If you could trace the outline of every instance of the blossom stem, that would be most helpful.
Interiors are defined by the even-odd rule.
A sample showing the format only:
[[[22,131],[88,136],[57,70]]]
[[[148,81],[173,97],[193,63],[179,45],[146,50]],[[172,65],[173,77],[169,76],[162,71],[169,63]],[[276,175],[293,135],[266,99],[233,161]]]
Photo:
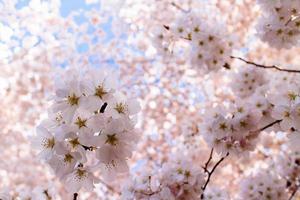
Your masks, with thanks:
[[[288,72],[293,73],[300,73],[300,70],[288,69],[281,68],[277,66],[273,65],[270,66],[266,65],[258,64],[251,61],[246,60],[243,58],[239,57],[231,56],[232,59],[237,59],[251,65],[258,67],[258,68],[273,69],[280,71]]]
[[[205,171],[208,175],[207,179],[203,187],[202,186],[202,190],[203,190],[201,195],[201,199],[204,199],[204,192],[207,186],[210,181],[212,175],[215,171],[218,166],[223,162],[225,158],[229,156],[229,152],[227,152],[227,154],[225,156],[221,157],[219,161],[215,164],[211,170],[210,172],[207,168],[208,166],[208,165],[212,159],[213,154],[213,150],[212,148],[209,159],[208,160],[205,165],[205,169],[204,169]]]
[[[73,200],[77,200],[78,194],[79,193],[74,193],[73,196]]]

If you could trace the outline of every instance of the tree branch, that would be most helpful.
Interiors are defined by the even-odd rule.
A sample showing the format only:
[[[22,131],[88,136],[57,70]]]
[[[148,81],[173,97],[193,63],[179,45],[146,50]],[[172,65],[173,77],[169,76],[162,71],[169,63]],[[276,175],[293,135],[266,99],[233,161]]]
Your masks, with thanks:
[[[206,165],[202,168],[206,171],[204,172],[208,172],[206,173],[210,172],[207,170],[209,164],[212,159],[212,157],[214,149],[212,148],[210,153],[209,158],[205,164]]]
[[[206,166],[204,170],[205,170],[205,171],[208,175],[207,179],[203,187],[202,188],[203,191],[201,195],[201,199],[204,199],[204,193],[207,186],[210,181],[212,175],[215,171],[218,166],[222,163],[225,158],[229,156],[229,152],[227,152],[227,154],[225,156],[221,157],[219,161],[215,164],[211,170],[210,172],[207,168],[209,163],[211,162],[213,153],[213,149],[212,148],[210,156],[208,160],[205,165]]]
[[[251,65],[255,66],[259,68],[270,69],[274,69],[280,71],[292,73],[300,73],[300,70],[288,69],[284,69],[274,65],[271,66],[259,64],[249,61],[248,61],[243,58],[239,57],[231,56],[232,59],[237,59]]]
[[[260,130],[259,128],[259,131],[262,131],[276,124],[281,122],[283,120],[277,120],[269,124],[264,127],[263,126]]]
[[[292,193],[288,200],[292,200],[293,198],[296,194],[299,188],[299,186],[297,186]]]
[[[183,9],[182,7],[178,5],[174,2],[172,2],[171,5],[175,7],[185,13],[189,13],[191,10],[190,9],[188,10]]]

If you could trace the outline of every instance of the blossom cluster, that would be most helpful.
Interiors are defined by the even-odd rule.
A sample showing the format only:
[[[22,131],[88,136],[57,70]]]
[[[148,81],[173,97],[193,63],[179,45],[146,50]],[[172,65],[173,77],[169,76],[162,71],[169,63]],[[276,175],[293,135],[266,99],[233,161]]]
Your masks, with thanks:
[[[265,0],[258,0],[258,1],[262,8],[263,13],[258,25],[257,30],[259,35],[262,40],[266,42],[273,47],[278,48],[289,48],[299,45],[300,33],[300,4],[299,0],[277,0],[273,1]]]
[[[0,93],[2,97],[0,145],[1,158],[0,167],[0,200],[101,199],[148,200],[228,200],[299,199],[299,155],[300,150],[299,115],[299,70],[283,70],[289,67],[298,66],[300,49],[295,48],[278,51],[278,48],[290,48],[299,44],[299,0],[258,0],[261,10],[257,9],[257,0],[212,0],[208,1],[190,0],[85,0],[87,7],[62,15],[66,1],[56,0],[51,1],[31,0],[18,4],[19,0],[0,1],[0,8],[4,11],[0,16],[0,50],[1,54]],[[33,140],[34,146],[41,150],[39,157],[45,159],[45,163],[34,158],[34,152],[27,140],[37,123],[37,136]],[[54,94],[49,105],[45,105],[47,92],[54,90],[48,75],[51,70],[59,76],[55,79]],[[102,66],[117,67],[124,85],[120,88],[114,71],[105,71]],[[142,101],[143,111],[137,124],[137,114],[140,109],[136,100],[128,97],[132,91]],[[260,11],[263,15],[256,36],[254,25]],[[235,61],[238,54],[246,65],[237,66]],[[48,112],[43,121],[38,123],[40,116],[47,108]],[[275,160],[274,165],[260,168],[271,159]],[[129,168],[133,175],[129,177],[124,174]],[[142,128],[144,134],[138,134],[136,127]],[[86,66],[79,68],[68,68],[64,66]],[[46,164],[50,165],[53,173],[45,168]],[[254,64],[256,60],[269,66]],[[270,45],[260,43],[258,37]],[[237,41],[231,33],[240,37]],[[53,67],[62,67],[59,72]],[[125,178],[129,178],[128,183],[124,183]],[[117,175],[118,181],[112,181]],[[255,168],[255,173],[248,175]]]
[[[219,107],[210,110],[205,113],[206,117],[205,121],[202,124],[203,136],[206,141],[210,146],[214,148],[220,153],[226,154],[228,152],[238,154],[252,150],[255,148],[256,140],[259,135],[260,131],[258,126],[262,115],[258,110],[255,110],[248,106],[239,106],[233,105],[231,113]]]
[[[123,190],[123,199],[126,200],[136,199],[167,200],[190,200],[199,199],[202,192],[202,188],[205,182],[205,176],[203,172],[203,169],[195,165],[191,160],[184,158],[180,158],[167,162],[161,167],[151,173],[143,173],[142,175],[134,177],[125,186]]]
[[[291,187],[298,187],[300,176],[300,154],[299,150],[294,150],[291,148],[288,149],[282,152],[276,157],[275,162],[274,162],[279,175],[283,178],[287,180],[287,185]]]
[[[276,175],[266,171],[265,169],[261,169],[260,171],[255,174],[252,174],[244,179],[241,183],[240,186],[241,187],[239,195],[240,199],[259,200],[270,200],[268,199],[284,200],[288,199],[288,194],[286,188],[286,183],[284,179],[282,179]]]
[[[0,192],[0,199],[3,200],[21,199],[21,200],[25,199],[40,200],[50,200],[58,198],[57,191],[50,182],[49,184],[45,186],[37,186],[32,189],[34,190],[29,190],[28,188],[24,189],[22,189],[15,191],[20,195],[11,195],[9,190],[7,189]]]
[[[162,52],[173,52],[172,44],[179,41],[188,43],[183,50],[186,54],[180,51],[177,56],[181,56],[184,55],[189,58],[190,64],[201,72],[208,72],[220,70],[221,68],[225,68],[229,69],[231,61],[230,57],[233,49],[234,41],[230,36],[225,26],[219,21],[215,22],[212,20],[206,19],[194,12],[179,15],[171,25],[161,25],[161,27],[156,27],[153,30],[152,36],[154,40],[154,46],[159,48],[157,49],[162,49]]]
[[[267,81],[263,73],[257,69],[255,68],[245,66],[232,76],[231,83],[231,87],[234,93],[241,98],[244,98],[249,97],[255,93],[260,87],[264,86],[267,82]]]
[[[285,91],[280,94],[274,94],[270,96],[270,100],[274,106],[272,113],[272,117],[278,120],[280,120],[280,129],[283,131],[295,131],[300,130],[300,123],[299,125],[300,117],[300,101],[299,96],[300,94],[299,87],[295,85],[289,85],[285,90]]]
[[[214,186],[216,187],[209,187],[205,192],[204,198],[202,199],[207,200],[227,200],[231,199],[227,191],[221,188],[222,187],[218,187]]]
[[[66,187],[70,192],[75,193],[79,191],[82,186],[90,191],[99,180],[94,173],[99,170],[106,180],[112,180],[117,174],[127,172],[128,168],[126,160],[131,157],[135,144],[139,137],[137,130],[134,127],[135,123],[134,116],[140,109],[139,104],[136,99],[128,98],[122,93],[118,91],[116,76],[110,71],[103,69],[89,68],[80,70],[75,68],[70,68],[57,77],[55,88],[55,94],[52,98],[52,103],[49,109],[48,118],[42,121],[37,128],[37,135],[33,140],[33,145],[41,149],[39,156],[45,159],[54,171],[57,176],[65,183]]]

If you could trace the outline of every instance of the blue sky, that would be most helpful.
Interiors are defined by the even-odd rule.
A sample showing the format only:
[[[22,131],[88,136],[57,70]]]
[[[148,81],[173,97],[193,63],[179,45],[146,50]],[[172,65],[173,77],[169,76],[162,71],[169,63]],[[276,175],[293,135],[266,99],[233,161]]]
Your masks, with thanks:
[[[61,7],[60,11],[62,16],[65,17],[69,15],[71,11],[76,10],[82,9],[84,10],[88,10],[94,8],[100,8],[100,4],[93,4],[87,5],[85,2],[85,0],[61,0]],[[16,3],[16,8],[21,8],[27,5],[31,1],[29,0],[19,0],[17,4]]]

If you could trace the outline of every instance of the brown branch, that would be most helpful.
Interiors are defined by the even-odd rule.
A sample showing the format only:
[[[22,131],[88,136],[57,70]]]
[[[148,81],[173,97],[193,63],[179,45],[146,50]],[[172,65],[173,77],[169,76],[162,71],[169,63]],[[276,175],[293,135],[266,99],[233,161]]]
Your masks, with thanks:
[[[277,120],[265,126],[258,130],[261,131],[262,131],[276,124],[281,122],[283,120]]]
[[[299,186],[297,186],[292,193],[288,200],[292,200],[293,198],[296,194],[299,188]]]
[[[189,13],[191,10],[192,9],[186,10],[184,9],[180,6],[174,2],[172,2],[171,5],[175,7],[185,13]]]
[[[212,175],[215,171],[218,166],[222,163],[225,158],[229,156],[229,152],[227,152],[227,154],[225,156],[221,157],[219,161],[215,164],[211,170],[210,172],[207,168],[204,169],[205,171],[208,175],[207,179],[204,185],[203,187],[202,185],[202,190],[203,190],[201,195],[201,199],[204,199],[204,193],[207,186],[210,181]],[[205,163],[210,163],[210,162],[212,159],[213,150],[212,149],[211,154],[207,162]]]
[[[48,200],[52,200],[52,197],[49,195],[48,190],[44,190],[43,192],[45,195],[47,199]]]
[[[208,172],[206,173],[210,172],[207,170],[209,164],[212,159],[214,149],[212,148],[210,152],[209,158],[205,164],[206,165],[202,168],[206,171],[204,172]]]
[[[249,61],[248,61],[243,58],[239,57],[231,56],[232,59],[237,59],[251,65],[255,66],[259,68],[270,69],[274,69],[280,71],[294,73],[300,73],[300,70],[288,69],[281,68],[277,66],[273,65],[271,66],[259,64]]]

